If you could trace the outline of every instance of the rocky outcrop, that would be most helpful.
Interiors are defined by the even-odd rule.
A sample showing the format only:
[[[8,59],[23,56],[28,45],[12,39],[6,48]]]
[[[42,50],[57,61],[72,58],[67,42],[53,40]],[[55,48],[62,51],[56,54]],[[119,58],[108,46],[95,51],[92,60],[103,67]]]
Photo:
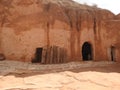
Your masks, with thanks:
[[[30,59],[33,55],[33,50],[37,47],[44,47],[46,46],[49,52],[49,48],[53,46],[56,46],[60,48],[66,48],[67,50],[68,55],[70,59],[75,59],[75,57],[81,59],[81,49],[83,42],[88,41],[95,45],[92,47],[99,48],[94,52],[98,53],[100,52],[102,47],[101,36],[101,30],[103,26],[104,21],[111,19],[113,19],[115,15],[109,11],[107,10],[102,9],[85,5],[79,4],[71,0],[10,0],[9,2],[5,0],[1,0],[0,3],[1,7],[0,8],[0,14],[1,20],[0,18],[1,27],[3,27],[3,36],[0,38],[5,39],[0,42],[2,42],[2,46],[0,47],[4,48],[3,51],[7,57],[12,57],[16,58],[17,57],[24,60],[24,59],[29,58]],[[99,53],[99,57],[96,56],[95,58],[100,59],[100,57],[103,57]],[[7,42],[10,46],[10,47],[4,44]],[[7,34],[10,38],[5,37]],[[11,33],[8,32],[11,31]],[[59,31],[61,30],[62,32]],[[39,35],[37,34],[40,33]],[[15,52],[18,51],[17,53]]]
[[[120,14],[117,14],[114,18],[114,19],[119,20],[120,20]]]
[[[98,8],[92,7],[85,5],[79,4],[73,1],[69,0],[64,1],[64,0],[29,0],[14,0],[7,2],[7,4],[6,5],[6,0],[1,0],[2,5],[1,10],[1,14],[4,10],[4,13],[10,13],[9,15],[5,15],[4,17],[10,19],[6,22],[7,24],[7,26],[13,26],[14,29],[16,25],[16,28],[19,29],[20,27],[24,29],[23,30],[30,28],[26,26],[35,26],[36,28],[36,24],[41,23],[47,26],[49,25],[52,26],[55,22],[57,20],[65,23],[71,27],[69,28],[73,28],[79,31],[82,27],[81,26],[80,28],[81,24],[88,25],[85,23],[89,23],[87,24],[92,27],[93,25],[91,24],[96,24],[94,23],[102,19],[108,19],[113,17],[114,15],[109,11]],[[7,11],[4,7],[8,8]],[[22,25],[20,24],[24,22],[24,24]],[[3,1],[5,2],[2,2]],[[10,5],[7,5],[8,4]],[[93,23],[90,23],[91,22]]]

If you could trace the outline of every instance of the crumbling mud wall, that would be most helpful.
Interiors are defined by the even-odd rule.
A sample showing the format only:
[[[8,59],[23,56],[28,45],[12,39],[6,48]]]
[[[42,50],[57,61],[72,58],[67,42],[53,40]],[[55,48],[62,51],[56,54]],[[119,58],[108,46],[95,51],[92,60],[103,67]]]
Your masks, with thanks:
[[[1,31],[1,52],[4,53],[7,59],[17,60],[24,61],[31,61],[34,56],[36,48],[42,48],[47,47],[46,51],[50,53],[49,50],[54,52],[54,49],[49,49],[53,46],[57,46],[59,50],[59,48],[63,48],[65,50],[61,50],[60,53],[65,51],[67,60],[62,59],[64,60],[62,61],[78,61],[82,60],[82,47],[85,42],[89,42],[92,46],[93,58],[95,60],[107,60],[107,55],[105,52],[104,46],[102,41],[103,39],[102,35],[105,29],[103,25],[105,20],[111,19],[115,16],[109,11],[98,8],[79,4],[70,0],[12,0],[12,1],[8,3],[11,5],[8,10],[10,13],[10,15],[6,15],[4,19],[10,19],[8,20],[2,24],[0,31]],[[45,63],[54,63],[55,58],[60,58],[59,56],[53,55],[50,56],[42,62]],[[59,61],[59,60],[55,62],[56,63],[60,62]],[[5,8],[5,5],[3,4]],[[6,0],[1,0],[4,1]],[[53,62],[52,60],[53,57]]]

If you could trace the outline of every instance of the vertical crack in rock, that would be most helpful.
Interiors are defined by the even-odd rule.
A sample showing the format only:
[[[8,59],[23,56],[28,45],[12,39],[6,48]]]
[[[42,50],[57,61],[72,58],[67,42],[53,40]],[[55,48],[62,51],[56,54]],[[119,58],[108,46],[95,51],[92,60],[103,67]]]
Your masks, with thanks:
[[[94,34],[96,34],[96,18],[94,18],[94,23],[93,27],[94,31]]]

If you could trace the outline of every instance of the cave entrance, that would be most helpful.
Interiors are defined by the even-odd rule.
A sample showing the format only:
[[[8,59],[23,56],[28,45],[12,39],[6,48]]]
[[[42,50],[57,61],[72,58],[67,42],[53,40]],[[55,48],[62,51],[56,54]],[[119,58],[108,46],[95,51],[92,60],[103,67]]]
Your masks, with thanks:
[[[41,63],[42,59],[42,54],[43,48],[36,48],[35,57],[33,61],[31,62],[36,63]]]
[[[116,61],[115,54],[115,47],[113,46],[111,46],[111,61]]]
[[[92,45],[90,43],[86,42],[85,42],[82,47],[82,57],[84,61],[88,61],[93,59],[93,58],[92,55],[93,57],[92,52]]]

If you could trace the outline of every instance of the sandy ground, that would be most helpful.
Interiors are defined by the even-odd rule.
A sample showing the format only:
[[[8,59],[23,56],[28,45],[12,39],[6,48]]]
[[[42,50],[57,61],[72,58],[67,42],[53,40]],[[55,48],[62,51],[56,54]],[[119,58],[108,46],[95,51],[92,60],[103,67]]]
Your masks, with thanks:
[[[1,61],[0,64],[0,90],[120,90],[120,63],[112,62],[74,62],[65,64],[53,65],[44,65],[27,63],[11,61]]]

